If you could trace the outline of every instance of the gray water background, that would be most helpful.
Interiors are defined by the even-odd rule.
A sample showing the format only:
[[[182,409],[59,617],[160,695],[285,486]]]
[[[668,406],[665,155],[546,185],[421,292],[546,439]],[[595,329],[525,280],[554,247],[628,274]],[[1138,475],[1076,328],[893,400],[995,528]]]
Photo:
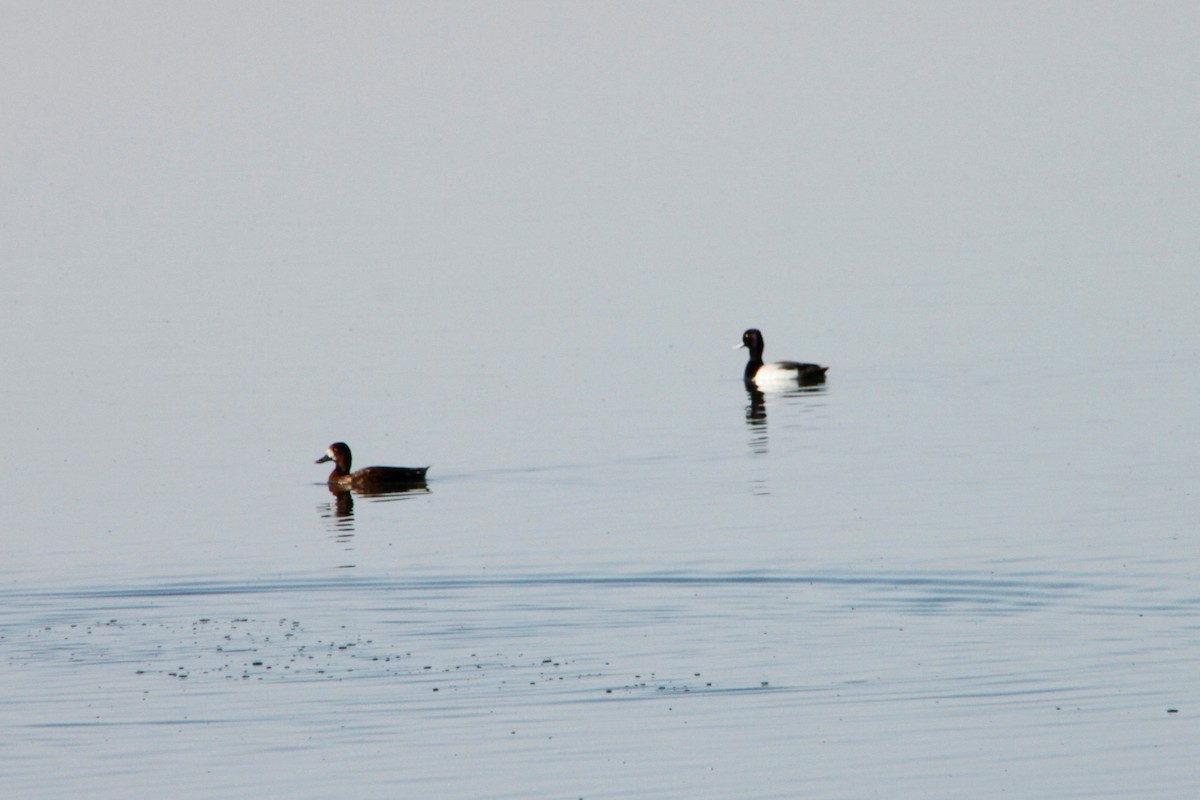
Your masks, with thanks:
[[[332,797],[1181,797],[1199,784],[1200,606],[1196,440],[1200,83],[1194,4],[1017,6],[740,4],[197,6],[10,5],[0,33],[0,263],[1,429],[10,465],[0,504],[0,780],[18,797]],[[432,465],[428,490],[337,505],[312,461],[335,439],[352,444],[358,464]],[[731,349],[746,326],[764,329],[768,356],[831,364],[827,386],[754,400],[740,383],[745,354]]]

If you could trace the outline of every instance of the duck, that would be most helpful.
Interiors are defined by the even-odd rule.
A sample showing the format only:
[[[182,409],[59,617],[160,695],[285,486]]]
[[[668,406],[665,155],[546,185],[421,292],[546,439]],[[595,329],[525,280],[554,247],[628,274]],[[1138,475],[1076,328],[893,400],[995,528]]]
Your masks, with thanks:
[[[748,387],[761,389],[765,385],[795,384],[808,385],[823,383],[828,367],[816,364],[785,361],[764,363],[762,356],[764,345],[762,333],[757,329],[752,328],[745,331],[738,349],[749,348],[750,356],[744,374],[744,380]]]
[[[398,467],[370,466],[351,473],[352,456],[350,448],[345,442],[335,442],[328,447],[326,454],[315,462],[319,464],[332,461],[335,465],[327,480],[331,488],[360,490],[364,491],[377,490],[384,488],[420,485],[425,484],[428,467]]]

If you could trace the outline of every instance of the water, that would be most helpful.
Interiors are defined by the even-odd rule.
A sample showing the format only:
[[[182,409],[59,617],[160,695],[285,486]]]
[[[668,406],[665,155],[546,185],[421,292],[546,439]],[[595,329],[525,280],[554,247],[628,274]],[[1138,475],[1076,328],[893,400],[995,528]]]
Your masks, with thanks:
[[[1200,644],[1197,362],[1195,211],[1195,73],[1184,20],[1113,11],[1062,20],[1064,6],[1011,20],[943,18],[956,69],[923,71],[903,88],[921,103],[888,103],[933,34],[912,20],[862,20],[806,8],[690,9],[669,25],[652,9],[601,20],[552,6],[495,14],[413,6],[404,18],[253,12],[235,30],[200,11],[85,18],[31,10],[6,40],[4,213],[1,432],[10,452],[0,582],[0,779],[14,796],[332,797],[1182,797],[1195,787]],[[351,443],[357,464],[432,465],[427,490],[346,499],[330,494],[316,460],[335,439]],[[831,364],[826,386],[757,396],[742,387],[741,331],[762,328],[768,356]],[[872,113],[797,75],[839,74]]]

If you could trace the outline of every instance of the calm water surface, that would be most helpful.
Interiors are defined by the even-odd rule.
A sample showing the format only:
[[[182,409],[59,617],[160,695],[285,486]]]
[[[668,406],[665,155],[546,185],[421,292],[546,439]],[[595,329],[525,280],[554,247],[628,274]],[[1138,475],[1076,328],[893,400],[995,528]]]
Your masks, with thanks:
[[[56,82],[6,116],[4,275],[0,329],[7,367],[0,418],[10,468],[0,500],[0,781],[12,797],[796,798],[1186,798],[1200,783],[1200,501],[1196,206],[1195,69],[1175,69],[1187,24],[1081,15],[1117,33],[1061,37],[1063,19],[947,20],[964,57],[893,86],[954,37],[912,51],[909,37],[799,5],[615,23],[541,7],[486,21],[412,5],[403,20],[250,11],[237,26],[204,15],[68,20],[30,10],[25,38],[7,45],[7,98],[44,73]],[[314,460],[336,439],[353,446],[356,464],[431,465],[428,489],[385,496],[332,496]],[[764,330],[768,357],[831,364],[828,384],[810,390],[748,395],[735,345],[749,326]],[[1117,39],[1138,57],[1113,62]]]
[[[637,411],[643,393],[621,385],[590,402],[572,426],[562,418],[509,467],[487,452],[469,467],[435,466],[428,490],[338,502],[310,463],[326,442],[284,447],[290,462],[249,452],[269,468],[195,463],[129,464],[134,480],[95,475],[85,502],[42,490],[43,503],[10,508],[28,537],[13,553],[3,593],[5,780],[21,796],[173,794],[241,798],[252,787],[321,798],[354,789],[371,796],[753,797],[854,796],[886,790],[901,795],[1170,796],[1193,784],[1199,616],[1190,490],[1178,482],[1170,444],[1145,452],[1139,435],[1103,421],[1138,400],[1137,379],[1095,404],[1096,417],[1071,421],[1054,396],[1089,390],[1102,374],[1035,380],[1018,391],[977,371],[954,372],[937,392],[920,376],[872,376],[844,369],[824,389],[753,398],[740,386],[738,356],[712,348],[710,376],[686,377],[675,402]],[[425,459],[449,433],[397,429]]]

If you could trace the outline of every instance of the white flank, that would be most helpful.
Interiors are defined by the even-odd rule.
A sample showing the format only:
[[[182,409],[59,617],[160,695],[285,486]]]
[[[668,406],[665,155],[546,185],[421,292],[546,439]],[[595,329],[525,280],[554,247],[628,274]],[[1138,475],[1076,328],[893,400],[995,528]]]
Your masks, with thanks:
[[[796,386],[798,379],[798,369],[783,367],[776,363],[765,363],[755,374],[754,382],[761,389],[776,387]]]

